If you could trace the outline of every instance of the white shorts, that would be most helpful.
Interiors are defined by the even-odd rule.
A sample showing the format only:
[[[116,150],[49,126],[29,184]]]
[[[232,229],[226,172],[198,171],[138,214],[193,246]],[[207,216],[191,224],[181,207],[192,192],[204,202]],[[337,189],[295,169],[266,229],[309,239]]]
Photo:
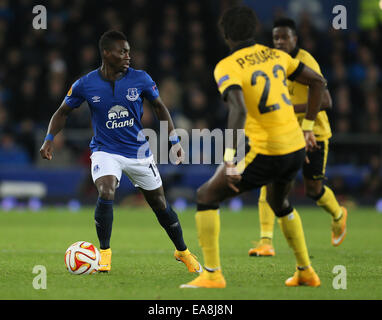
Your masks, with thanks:
[[[152,155],[150,157],[141,159],[127,158],[120,155],[107,153],[102,151],[96,151],[91,156],[91,172],[94,183],[100,177],[108,175],[112,175],[116,177],[118,181],[118,187],[123,173],[128,177],[135,187],[139,187],[145,190],[153,190],[162,186],[162,181],[158,170]]]

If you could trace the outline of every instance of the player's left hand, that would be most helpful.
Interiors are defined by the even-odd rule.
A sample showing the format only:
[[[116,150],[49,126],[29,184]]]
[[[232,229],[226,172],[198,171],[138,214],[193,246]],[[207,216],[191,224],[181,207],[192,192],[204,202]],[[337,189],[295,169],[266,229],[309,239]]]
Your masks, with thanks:
[[[183,163],[185,159],[185,153],[179,142],[174,145],[173,144],[170,150],[171,150],[170,158],[171,162],[175,164],[176,165]]]
[[[40,154],[43,160],[44,159],[51,160],[52,158],[53,146],[51,141],[45,141],[40,149]]]
[[[318,145],[314,134],[313,131],[303,131],[304,136],[306,144],[306,146],[305,148],[307,152],[311,152],[321,148],[320,147],[319,145]]]
[[[239,172],[235,164],[231,162],[225,162],[225,173],[227,181],[228,186],[234,191],[238,193],[240,191],[236,185],[237,183],[241,181],[242,177]]]

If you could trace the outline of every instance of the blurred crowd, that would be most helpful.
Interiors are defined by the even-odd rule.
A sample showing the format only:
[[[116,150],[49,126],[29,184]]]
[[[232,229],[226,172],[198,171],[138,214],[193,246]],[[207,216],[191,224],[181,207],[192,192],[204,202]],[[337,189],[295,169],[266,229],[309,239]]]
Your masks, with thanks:
[[[61,103],[70,85],[77,79],[100,65],[98,40],[102,33],[109,29],[118,29],[126,34],[131,47],[132,67],[146,70],[157,83],[162,98],[172,114],[176,127],[188,130],[192,128],[222,128],[226,125],[227,111],[220,98],[213,77],[213,69],[217,62],[229,52],[218,31],[217,21],[222,11],[237,1],[223,0],[150,1],[146,0],[117,1],[53,0],[38,2],[47,7],[48,21],[46,30],[35,30],[32,26],[32,8],[36,3],[32,0],[0,0],[0,164],[14,163],[39,163],[38,150],[42,141],[35,138],[35,132],[41,129],[45,132],[50,118]],[[317,59],[327,80],[333,100],[333,110],[328,113],[334,134],[360,133],[382,135],[382,114],[379,107],[381,103],[382,34],[380,25],[364,30],[346,31],[329,28],[323,32],[315,28],[309,15],[305,13],[299,16],[298,27],[299,45],[307,50]],[[86,162],[87,140],[85,145],[67,141],[63,135],[56,139],[56,149],[62,152],[61,161],[54,164]],[[66,129],[90,128],[90,114],[85,106],[73,112],[68,121]],[[271,45],[271,29],[260,21],[258,41]],[[154,128],[158,125],[149,107],[145,105],[143,121],[144,126]],[[376,165],[374,160],[369,165]]]

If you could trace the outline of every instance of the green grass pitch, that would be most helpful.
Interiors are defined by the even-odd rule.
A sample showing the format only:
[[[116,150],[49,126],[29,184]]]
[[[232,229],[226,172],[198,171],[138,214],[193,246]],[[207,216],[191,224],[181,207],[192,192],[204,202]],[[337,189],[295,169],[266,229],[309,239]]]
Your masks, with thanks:
[[[188,273],[184,265],[173,260],[173,245],[149,208],[116,207],[114,211],[114,224],[111,244],[113,252],[112,271],[108,274],[102,274],[78,276],[69,274],[64,265],[64,253],[69,245],[79,240],[85,240],[99,246],[94,225],[93,208],[84,208],[77,212],[71,212],[65,209],[48,208],[38,212],[22,211],[0,212],[0,237],[1,241],[0,258],[0,299],[70,299],[185,300],[220,300],[333,299],[381,300],[382,296],[382,216],[372,208],[354,208],[349,211],[348,234],[342,245],[336,248],[330,245],[330,216],[319,208],[297,207],[302,219],[310,256],[314,267],[321,279],[322,285],[318,288],[299,287],[291,288],[284,287],[284,281],[294,273],[295,259],[276,222],[274,243],[276,251],[276,257],[257,258],[249,257],[247,253],[253,241],[258,239],[259,227],[257,208],[245,208],[239,212],[233,212],[226,208],[221,208],[221,232],[220,241],[222,265],[227,284],[226,289],[178,289],[179,285],[195,279],[195,275]],[[193,209],[179,213],[185,239],[190,250],[202,260],[202,254],[198,242]],[[37,274],[32,273],[34,265],[44,265],[47,271],[47,288],[35,290],[32,283]],[[332,271],[337,264],[346,268],[346,289],[334,289],[333,282],[337,274]]]

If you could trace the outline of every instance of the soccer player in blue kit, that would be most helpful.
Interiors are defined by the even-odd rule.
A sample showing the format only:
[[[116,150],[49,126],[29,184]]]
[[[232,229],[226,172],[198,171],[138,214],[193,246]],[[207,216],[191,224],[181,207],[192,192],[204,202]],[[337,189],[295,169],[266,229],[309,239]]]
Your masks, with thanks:
[[[167,121],[170,140],[175,154],[175,164],[181,163],[184,159],[184,152],[180,145],[172,120],[167,108],[162,101],[155,83],[145,71],[130,68],[130,47],[124,34],[118,31],[111,30],[104,33],[99,40],[99,48],[102,59],[102,66],[79,79],[71,87],[61,105],[53,115],[49,124],[46,137],[40,151],[41,157],[50,161],[52,157],[54,136],[64,128],[68,116],[74,108],[78,107],[85,101],[89,104],[94,135],[90,143],[91,155],[91,174],[99,195],[95,210],[95,222],[97,234],[100,244],[101,261],[99,271],[108,272],[111,268],[111,255],[110,242],[113,219],[113,200],[123,172],[127,175],[132,183],[141,190],[146,200],[154,212],[160,224],[165,230],[176,248],[174,255],[175,259],[184,263],[190,272],[201,272],[202,268],[194,255],[190,253],[184,241],[181,227],[178,217],[165,198],[162,181],[146,139],[141,132],[142,128],[141,119],[143,112],[143,98],[148,100],[160,121]]]

